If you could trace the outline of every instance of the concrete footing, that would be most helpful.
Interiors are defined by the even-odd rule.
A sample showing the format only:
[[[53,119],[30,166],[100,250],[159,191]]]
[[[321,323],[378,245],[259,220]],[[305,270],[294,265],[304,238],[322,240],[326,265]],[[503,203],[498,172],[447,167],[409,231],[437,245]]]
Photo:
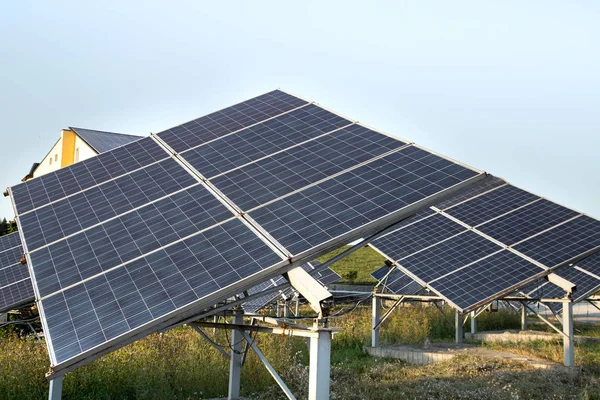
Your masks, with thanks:
[[[412,345],[399,345],[376,347],[365,347],[365,351],[370,355],[376,357],[400,359],[410,364],[423,365],[450,360],[457,355],[466,354],[477,356],[490,359],[500,359],[508,361],[527,363],[530,367],[538,369],[562,369],[567,368],[560,364],[546,360],[512,354],[513,353],[497,351],[467,344],[457,345],[454,343],[434,343],[428,348]]]
[[[468,333],[465,334],[465,339],[473,341],[492,343],[536,341],[557,341],[563,339],[562,335],[548,332],[532,331],[506,330],[501,331],[493,331],[479,332],[474,334]],[[574,339],[575,342],[600,342],[600,338],[595,337],[575,336]]]

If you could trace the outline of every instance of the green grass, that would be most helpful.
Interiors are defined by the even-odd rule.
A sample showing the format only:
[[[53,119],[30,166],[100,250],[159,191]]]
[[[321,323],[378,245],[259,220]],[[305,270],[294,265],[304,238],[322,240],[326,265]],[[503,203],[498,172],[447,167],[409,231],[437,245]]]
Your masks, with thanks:
[[[384,264],[385,258],[369,247],[364,247],[344,258],[330,267],[343,278],[339,283],[372,284],[377,282],[369,275]],[[322,262],[326,261],[349,248],[349,246],[345,246],[318,258]],[[355,271],[356,278],[352,281],[347,278]]]
[[[576,363],[583,369],[579,375],[550,371],[531,370],[527,365],[499,360],[488,360],[471,356],[459,356],[448,362],[425,366],[411,366],[396,360],[378,359],[364,355],[362,348],[370,341],[370,308],[366,306],[331,321],[331,325],[345,328],[332,341],[332,399],[515,399],[600,399],[600,344],[590,343],[576,345]],[[183,327],[161,334],[154,334],[118,350],[68,374],[64,382],[64,399],[195,399],[225,396],[227,391],[228,362],[189,327]],[[42,399],[47,397],[48,384],[43,375],[49,367],[45,344],[31,338],[20,338],[14,333],[0,339],[0,399]],[[426,337],[434,341],[450,341],[454,338],[453,328],[434,307],[420,306],[398,307],[382,329],[382,344],[403,343],[421,343]],[[308,351],[306,339],[262,334],[255,337],[258,345],[298,398],[306,398],[308,385]],[[242,375],[242,395],[254,399],[283,399],[281,392],[254,353],[250,351]],[[551,359],[560,362],[562,358],[560,343],[534,342],[530,343],[494,345],[494,348]],[[518,327],[519,315],[507,312],[483,313],[477,320],[480,330]],[[218,331],[214,339],[223,344],[229,343],[225,331]]]

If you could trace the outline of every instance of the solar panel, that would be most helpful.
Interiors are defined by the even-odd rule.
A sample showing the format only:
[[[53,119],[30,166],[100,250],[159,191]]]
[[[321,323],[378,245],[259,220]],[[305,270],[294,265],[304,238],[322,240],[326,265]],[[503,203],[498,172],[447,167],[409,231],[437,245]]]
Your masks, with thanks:
[[[404,143],[358,125],[353,125],[330,134],[249,165],[213,179],[215,186],[242,209],[247,210],[257,207],[267,202],[324,179],[334,174],[362,163],[395,149],[402,147]]]
[[[476,197],[469,201],[459,204],[454,207],[445,210],[448,214],[471,226],[476,226],[484,222],[508,212],[515,210],[515,209],[538,199],[539,197],[510,185],[505,185],[480,196]]]
[[[556,274],[572,283],[576,285],[576,290],[572,296],[573,300],[577,302],[588,297],[600,287],[600,279],[589,274],[576,267],[565,267],[558,270]],[[562,290],[562,295],[556,297],[564,297],[566,291]]]
[[[60,363],[92,348],[183,308],[200,299],[208,297],[219,290],[281,262],[281,258],[239,220],[235,219],[202,232],[187,239],[68,288],[42,300],[42,304],[54,355],[54,363]]]
[[[371,273],[371,275],[375,280],[380,281],[385,277],[390,270],[391,267],[387,266],[389,265],[385,265]]]
[[[31,262],[34,267],[39,296],[46,296],[122,264],[228,219],[233,218],[233,214],[203,186],[199,185],[160,200],[106,222],[30,253]]]
[[[570,260],[588,251],[592,250],[600,245],[600,221],[587,216],[582,216],[551,229],[514,246],[514,249],[519,251],[528,256],[539,261],[548,267],[553,267]]]
[[[390,273],[385,284],[384,285],[386,289],[395,294],[413,295],[418,293],[423,287],[423,285],[417,282],[403,272],[398,269],[399,268],[394,268]]]
[[[503,216],[499,218],[485,223],[477,228],[480,231],[507,245],[511,245],[543,231],[580,214],[577,212],[544,199],[541,199]]]
[[[395,259],[393,253],[389,253],[385,250],[377,248],[388,257],[397,261],[400,265],[425,282],[429,282],[477,260],[490,255],[495,252],[501,250],[501,247],[494,243],[471,231],[467,231],[405,258],[398,260]]]
[[[20,220],[28,247],[31,251],[114,217],[198,183],[198,181],[185,170],[173,159],[167,159],[118,178],[57,201],[20,216]]]
[[[16,247],[20,247],[22,246],[20,238],[18,232],[14,232],[12,233],[0,236],[0,252],[3,251]]]
[[[183,124],[162,132],[156,135],[177,152],[181,152],[209,141],[275,116],[309,103],[279,90],[276,90],[265,94]]]
[[[14,247],[1,251],[0,252],[0,268],[11,265],[15,264],[19,262],[24,253],[21,246],[16,246],[18,247]],[[14,233],[12,234],[18,236],[18,233]],[[0,236],[1,238],[5,236]]]
[[[436,214],[432,216],[421,220],[413,224],[405,226],[372,242],[372,245],[387,255],[393,255],[393,260],[400,260],[412,254],[453,236],[465,231],[467,229],[459,224],[440,214]]]
[[[9,310],[25,303],[33,302],[33,290],[27,265],[21,264],[20,260],[23,255],[23,251],[18,231],[7,235],[0,236],[0,312]]]
[[[301,253],[352,230],[365,225],[380,218],[477,175],[478,173],[416,147],[410,146],[371,162],[289,195],[250,212],[251,216],[280,243],[292,253]]]
[[[463,310],[485,301],[489,298],[507,291],[508,289],[517,287],[537,274],[542,273],[543,269],[511,252],[503,250],[443,277],[428,283],[429,287],[443,294],[450,301]]]
[[[470,199],[483,194],[501,186],[506,185],[506,182],[502,179],[488,174],[485,179],[479,181],[467,188],[461,191],[455,195],[436,204],[435,207],[441,210],[444,210]]]
[[[245,129],[236,133],[186,151],[181,154],[188,162],[206,178],[210,178],[240,166],[307,140],[313,139],[323,134],[348,125],[352,122],[315,105],[308,105],[301,108]]]
[[[600,277],[600,251],[590,255],[576,262],[577,267],[590,273]]]
[[[325,270],[320,271],[316,273],[315,278],[318,281],[324,286],[328,286],[340,280],[341,278],[342,277],[330,268],[326,268]]]
[[[72,165],[44,175],[38,179],[33,179],[12,187],[11,196],[18,214],[22,214],[33,209],[81,191],[96,185],[169,157],[168,153],[163,150],[152,138],[145,138],[113,150],[85,160]]]

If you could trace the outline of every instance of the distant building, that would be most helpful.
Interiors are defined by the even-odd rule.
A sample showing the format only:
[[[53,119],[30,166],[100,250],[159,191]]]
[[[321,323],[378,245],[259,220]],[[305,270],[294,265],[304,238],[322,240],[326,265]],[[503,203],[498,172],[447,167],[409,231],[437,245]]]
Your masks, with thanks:
[[[71,127],[61,131],[61,136],[46,156],[38,163],[34,163],[30,171],[22,180],[23,181],[34,178],[86,159],[139,139],[139,136],[117,133]]]

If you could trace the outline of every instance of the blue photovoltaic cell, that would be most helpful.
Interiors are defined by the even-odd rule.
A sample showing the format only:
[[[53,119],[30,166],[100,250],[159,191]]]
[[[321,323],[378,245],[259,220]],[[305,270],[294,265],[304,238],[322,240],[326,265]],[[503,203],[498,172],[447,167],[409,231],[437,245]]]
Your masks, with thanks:
[[[429,286],[443,294],[448,299],[463,310],[493,297],[504,291],[516,286],[545,270],[509,251],[504,250],[444,277],[438,281],[430,282]]]
[[[17,306],[29,303],[34,301],[34,293],[32,283],[30,279],[25,279],[0,289],[0,311],[7,311],[13,309]]]
[[[475,226],[506,213],[535,200],[539,197],[510,185],[506,185],[490,192],[455,206],[446,210],[448,214],[471,226]]]
[[[86,142],[95,150],[99,153],[107,152],[121,146],[140,139],[141,137],[132,135],[109,132],[88,129],[71,127],[70,129],[72,130]]]
[[[425,282],[429,282],[466,265],[502,249],[501,247],[494,243],[471,231],[466,232],[421,251],[403,259],[400,263],[404,268]],[[393,258],[393,255],[386,254],[388,257]]]
[[[185,152],[181,154],[187,161],[205,177],[209,178],[276,152],[344,126],[351,124],[352,122],[314,105],[307,106],[259,124]]]
[[[600,277],[600,251],[588,256],[580,260],[575,264],[579,267]]]
[[[413,280],[413,279],[397,268],[395,268],[388,276],[386,281],[385,286],[391,293],[395,294],[399,294],[410,295],[418,293],[424,286]]]
[[[308,104],[307,102],[278,90],[271,92],[199,118],[160,133],[157,135],[178,153],[188,149],[275,116],[301,106]]]
[[[232,213],[203,186],[195,186],[146,206],[38,250],[30,254],[38,289],[40,296],[45,296],[121,264],[232,217]]]
[[[358,125],[353,125],[325,136],[230,172],[211,180],[219,189],[240,208],[247,211],[289,193],[381,155],[404,145],[404,143]]]
[[[17,246],[0,252],[0,268],[18,263],[19,263],[21,258],[24,254],[23,250],[21,246]]]
[[[0,236],[0,252],[6,250],[16,247],[21,247],[21,242],[20,237],[18,232],[14,232],[9,234]]]
[[[385,265],[371,273],[371,275],[375,280],[380,281],[382,280],[389,271],[390,269],[391,268],[386,265]]]
[[[176,313],[178,309],[225,288],[262,270],[280,263],[282,259],[237,218],[149,255],[69,288],[42,300],[42,304],[56,360],[59,363],[150,322]],[[211,304],[197,303],[202,308]]]
[[[185,170],[173,159],[167,159],[137,171],[63,199],[23,215],[19,217],[22,231],[30,252],[42,246],[124,213],[199,182]]]
[[[411,146],[281,199],[250,212],[251,216],[278,241],[291,252],[297,254],[323,243],[434,194],[479,174],[478,173],[416,147]]]
[[[25,279],[30,281],[29,276],[27,265],[22,264],[18,262],[0,269],[0,292],[6,287],[14,284]]]
[[[23,213],[64,197],[78,192],[150,164],[154,162],[169,157],[168,153],[151,138],[145,138],[113,150],[46,174],[15,186],[11,188],[12,199],[19,215]]]
[[[466,188],[450,198],[443,201],[435,205],[439,210],[444,210],[464,201],[503,185],[507,183],[502,179],[488,174],[485,178]]]
[[[576,216],[580,214],[577,212],[544,199],[542,199],[494,220],[487,222],[477,228],[480,231],[507,245],[511,245]]]
[[[515,246],[513,248],[551,268],[567,261],[599,246],[600,246],[600,221],[587,216],[582,216],[577,218],[531,238]]]
[[[341,276],[334,271],[328,267],[326,269],[316,273],[314,276],[316,280],[320,282],[323,286],[328,286],[340,280]]]
[[[396,262],[407,256],[466,230],[466,228],[444,216],[439,213],[428,218],[423,219],[413,224],[405,226],[370,243]]]
[[[572,296],[574,301],[580,301],[591,294],[600,287],[600,280],[573,267],[565,267],[557,270],[555,273],[561,277],[576,285],[576,289]],[[564,297],[565,293],[564,289],[560,289],[562,293],[555,297]]]

